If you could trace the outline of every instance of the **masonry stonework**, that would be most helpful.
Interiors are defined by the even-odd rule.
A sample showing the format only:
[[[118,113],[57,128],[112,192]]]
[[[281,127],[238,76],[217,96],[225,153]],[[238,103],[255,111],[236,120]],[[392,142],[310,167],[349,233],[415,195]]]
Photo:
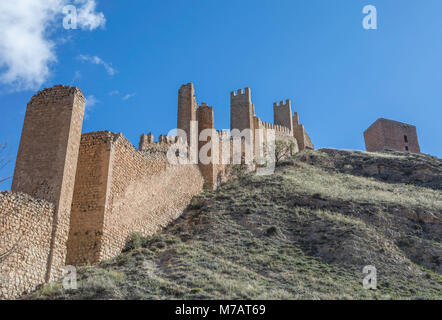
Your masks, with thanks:
[[[414,153],[419,153],[421,152],[418,140],[417,131],[415,126],[391,120],[381,118],[374,122],[364,133],[364,138],[366,146],[366,150],[369,152],[374,152],[381,151],[387,148],[399,151],[408,151]]]
[[[178,95],[178,107],[177,128],[185,131],[188,141],[190,145],[191,129],[191,122],[197,120],[197,111],[198,105],[196,101],[194,85],[191,83],[181,86]]]
[[[254,106],[251,99],[251,88],[245,88],[244,90],[240,89],[235,92],[231,92],[231,119],[230,117],[231,125],[231,130],[236,129],[242,131],[245,129],[253,129]]]
[[[56,209],[53,217],[52,244],[47,280],[55,280],[61,273],[61,268],[65,265],[66,249],[56,246],[57,243],[66,243],[68,236],[71,206],[82,126],[85,104],[85,100],[80,90],[76,87],[57,86],[41,91],[31,99],[27,107],[12,185],[12,191],[26,193],[36,198],[46,200],[54,204]]]
[[[187,134],[187,142],[179,137],[160,135],[156,143],[151,133],[141,135],[138,150],[122,135],[106,131],[81,134],[85,102],[81,91],[74,87],[57,86],[41,91],[32,98],[27,108],[11,192],[0,193],[0,299],[14,298],[25,292],[35,289],[38,284],[59,279],[64,265],[94,264],[119,255],[131,234],[137,232],[144,236],[152,235],[181,215],[193,197],[201,192],[203,188],[214,189],[228,179],[233,166],[235,149],[233,131],[249,129],[248,139],[240,138],[241,160],[247,147],[251,148],[253,158],[262,156],[262,146],[267,144],[267,131],[274,131],[276,139],[295,143],[295,151],[314,147],[304,128],[297,120],[297,112],[292,119],[290,100],[275,106],[275,124],[263,122],[256,115],[249,88],[231,93],[231,131],[216,131],[214,109],[205,104],[197,106],[194,85],[190,83],[179,88],[177,127]],[[173,145],[180,145],[188,153],[206,153],[209,157],[218,154],[212,162],[204,162],[200,159],[186,164],[170,164],[167,154]],[[198,141],[198,134],[208,128],[211,134],[205,141]],[[253,170],[255,164],[239,161]]]
[[[198,136],[201,137],[201,131],[211,132],[209,136],[205,137],[204,141],[199,140],[198,150],[200,150],[200,161],[202,156],[211,159],[217,157],[214,153],[216,144],[217,134],[215,129],[214,118],[214,113],[213,108],[204,104],[197,109],[198,126]],[[216,187],[215,167],[213,163],[200,163],[200,169],[203,176],[207,184],[208,188],[212,189]]]
[[[75,265],[100,262],[104,259],[111,258],[120,253],[131,234],[137,232],[144,236],[151,235],[178,217],[190,202],[191,198],[202,191],[203,179],[197,165],[170,165],[165,154],[170,144],[164,143],[151,148],[146,147],[145,151],[136,150],[124,136],[108,132],[97,132],[83,135],[82,140],[72,210],[71,227],[68,244],[68,262]]]
[[[0,299],[13,299],[18,297],[25,292],[29,292],[35,289],[37,285],[45,282],[47,273],[49,268],[49,260],[51,247],[53,220],[55,209],[53,204],[44,200],[37,200],[28,195],[22,193],[8,192],[0,192]],[[54,243],[58,247],[63,247],[63,243]]]
[[[292,110],[291,106],[291,102],[290,100],[286,100],[286,102],[282,101],[278,104],[279,103],[274,103],[274,122],[276,125],[280,125],[289,129],[290,132],[293,132]]]
[[[140,138],[139,146],[139,150],[142,151],[144,151],[148,149],[150,145],[154,143],[154,137],[152,133],[148,133],[150,134],[142,134]]]
[[[69,265],[76,265],[88,263],[95,263],[100,260],[100,256],[103,233],[103,227],[109,177],[111,145],[114,136],[109,132],[96,132],[82,135],[72,204],[69,235],[67,243],[67,259],[66,263]]]
[[[144,236],[150,235],[157,232],[178,217],[188,205],[193,197],[201,192],[204,182],[197,165],[170,165],[165,152],[143,153],[136,150],[124,136],[118,135],[111,147],[111,169],[107,203],[104,223],[102,259],[110,258],[120,253],[131,233],[138,232]]]
[[[296,111],[293,117],[293,134],[296,140],[297,140],[298,146],[300,151],[308,149],[313,150],[314,146],[308,134],[303,125],[299,123],[299,117],[297,112]]]

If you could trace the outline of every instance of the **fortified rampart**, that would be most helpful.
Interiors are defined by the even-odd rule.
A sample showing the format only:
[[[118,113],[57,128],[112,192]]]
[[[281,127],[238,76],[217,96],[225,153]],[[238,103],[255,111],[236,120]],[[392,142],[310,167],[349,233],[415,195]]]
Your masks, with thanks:
[[[131,233],[138,232],[145,236],[153,234],[179,216],[189,203],[192,197],[202,191],[203,179],[197,165],[170,165],[164,151],[138,151],[123,135],[106,132],[97,132],[83,135],[82,140],[71,214],[71,228],[67,245],[68,251],[67,264],[97,263],[120,253]]]
[[[79,88],[59,86],[43,90],[33,97],[28,105],[17,160],[12,188],[13,192],[0,193],[0,298],[13,298],[33,289],[39,284],[58,279],[64,265],[93,264],[118,255],[124,247],[129,235],[136,231],[145,236],[153,234],[179,216],[188,205],[193,197],[206,188],[213,189],[227,179],[232,168],[235,152],[240,152],[240,163],[253,167],[253,159],[246,159],[246,148],[251,148],[253,158],[261,157],[267,141],[267,131],[273,130],[277,140],[295,142],[295,151],[313,147],[304,127],[292,118],[290,100],[274,106],[275,124],[263,122],[256,116],[249,87],[231,94],[231,131],[216,131],[214,109],[206,104],[197,105],[194,86],[190,83],[181,87],[178,94],[178,126],[187,136],[187,142],[180,138],[163,135],[155,142],[152,133],[141,135],[138,150],[122,135],[105,131],[81,134],[84,109],[84,98]],[[188,155],[194,156],[197,161],[184,164],[172,164],[168,158],[168,150],[177,143],[185,148]],[[234,150],[235,129],[247,132],[240,138],[240,150]],[[197,155],[208,155],[211,161],[203,161]],[[205,137],[198,137],[201,132],[210,133]]]

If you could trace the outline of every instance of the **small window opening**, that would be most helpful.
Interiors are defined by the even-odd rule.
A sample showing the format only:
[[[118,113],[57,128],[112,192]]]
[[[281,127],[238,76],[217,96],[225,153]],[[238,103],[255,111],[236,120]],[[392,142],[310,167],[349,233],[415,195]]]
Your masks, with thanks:
[[[409,147],[407,146],[405,146],[405,150],[408,151],[409,151]]]
[[[408,143],[408,139],[407,135],[404,135],[404,140],[407,144]]]

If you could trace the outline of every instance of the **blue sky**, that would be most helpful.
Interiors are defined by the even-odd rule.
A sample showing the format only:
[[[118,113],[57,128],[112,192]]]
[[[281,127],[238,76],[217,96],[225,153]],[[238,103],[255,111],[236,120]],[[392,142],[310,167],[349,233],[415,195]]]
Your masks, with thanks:
[[[77,85],[89,99],[83,132],[106,130],[122,133],[137,146],[140,134],[152,131],[156,137],[176,127],[177,91],[182,84],[193,82],[196,86],[198,101],[214,106],[216,128],[229,129],[229,93],[235,89],[251,87],[257,115],[264,121],[273,122],[272,103],[289,97],[317,148],[364,149],[363,131],[378,118],[383,117],[417,125],[422,152],[442,157],[442,0],[381,0],[235,0],[157,0],[122,1],[112,0],[71,0],[78,6],[97,4],[90,16],[99,20],[86,21],[77,30],[66,30],[62,28],[63,15],[55,9],[30,22],[36,38],[30,41],[14,29],[15,20],[0,22],[4,34],[15,32],[10,47],[32,53],[30,60],[12,57],[0,36],[0,74],[29,65],[25,72],[12,74],[17,78],[3,77],[0,86],[0,141],[8,141],[8,153],[13,161],[16,156],[27,102],[37,90],[57,84]],[[366,30],[362,28],[363,6],[376,5],[378,16],[378,30]],[[18,0],[18,8],[0,4],[0,10],[26,12],[27,0]],[[0,176],[11,176],[14,168],[13,162]],[[42,59],[37,58],[45,44],[48,51]],[[10,189],[10,180],[0,184],[0,189]],[[69,4],[69,0],[49,0],[55,3]]]

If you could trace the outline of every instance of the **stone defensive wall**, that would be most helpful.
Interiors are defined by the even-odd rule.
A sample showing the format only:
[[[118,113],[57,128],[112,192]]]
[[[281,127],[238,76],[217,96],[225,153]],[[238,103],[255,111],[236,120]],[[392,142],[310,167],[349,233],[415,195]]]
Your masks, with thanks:
[[[12,185],[12,191],[0,192],[0,299],[12,299],[33,290],[40,284],[60,279],[65,265],[95,264],[118,255],[122,250],[131,234],[137,232],[144,236],[152,235],[181,215],[193,197],[207,188],[214,189],[228,179],[234,165],[231,161],[240,152],[240,165],[245,165],[248,170],[254,170],[254,160],[263,156],[261,149],[267,144],[267,132],[275,132],[275,139],[296,143],[295,152],[314,147],[304,127],[299,124],[297,112],[292,117],[291,100],[274,104],[275,124],[263,122],[256,116],[250,88],[231,93],[231,129],[226,131],[216,131],[214,109],[206,104],[197,105],[194,85],[190,83],[181,87],[178,93],[178,107],[177,128],[187,135],[187,139],[163,135],[155,142],[152,133],[141,135],[138,150],[123,135],[105,131],[82,134],[85,100],[79,88],[60,85],[38,92],[30,101],[27,107]],[[186,155],[194,152],[190,146],[194,145],[196,153],[211,156],[219,153],[215,160],[206,162],[197,157],[195,161],[188,164],[174,164],[168,160],[168,152],[172,145],[184,147]],[[201,141],[198,136],[208,129],[212,134]],[[244,136],[236,137],[230,133],[237,131],[246,132]],[[235,142],[240,142],[240,148],[234,147]],[[230,162],[222,161],[226,155]],[[244,152],[249,148],[251,153]]]
[[[0,298],[6,299],[15,298],[24,292],[34,290],[38,284],[44,283],[50,268],[49,261],[52,238],[53,218],[55,210],[55,206],[48,201],[35,199],[26,194],[7,191],[8,192],[0,192]],[[65,264],[54,266],[55,271],[60,271]],[[55,245],[64,247],[63,243]]]
[[[267,130],[274,130],[275,136],[276,141],[281,141],[295,144],[293,150],[296,153],[300,151],[298,141],[294,136],[293,130],[281,125],[277,125],[266,122],[261,121],[258,117],[254,116],[254,129],[262,129],[262,134],[258,131],[255,132],[255,151],[259,150],[259,145],[261,144],[265,146],[267,143]],[[255,156],[258,157],[263,156],[255,152]]]
[[[124,247],[128,237],[135,231],[144,236],[152,235],[178,217],[188,205],[193,197],[203,190],[203,178],[197,165],[170,165],[166,155],[168,144],[152,144],[152,148],[145,151],[137,150],[123,135],[107,132],[95,132],[82,135],[71,214],[71,225],[67,247],[67,264],[76,265],[89,263],[93,264],[118,255]]]

